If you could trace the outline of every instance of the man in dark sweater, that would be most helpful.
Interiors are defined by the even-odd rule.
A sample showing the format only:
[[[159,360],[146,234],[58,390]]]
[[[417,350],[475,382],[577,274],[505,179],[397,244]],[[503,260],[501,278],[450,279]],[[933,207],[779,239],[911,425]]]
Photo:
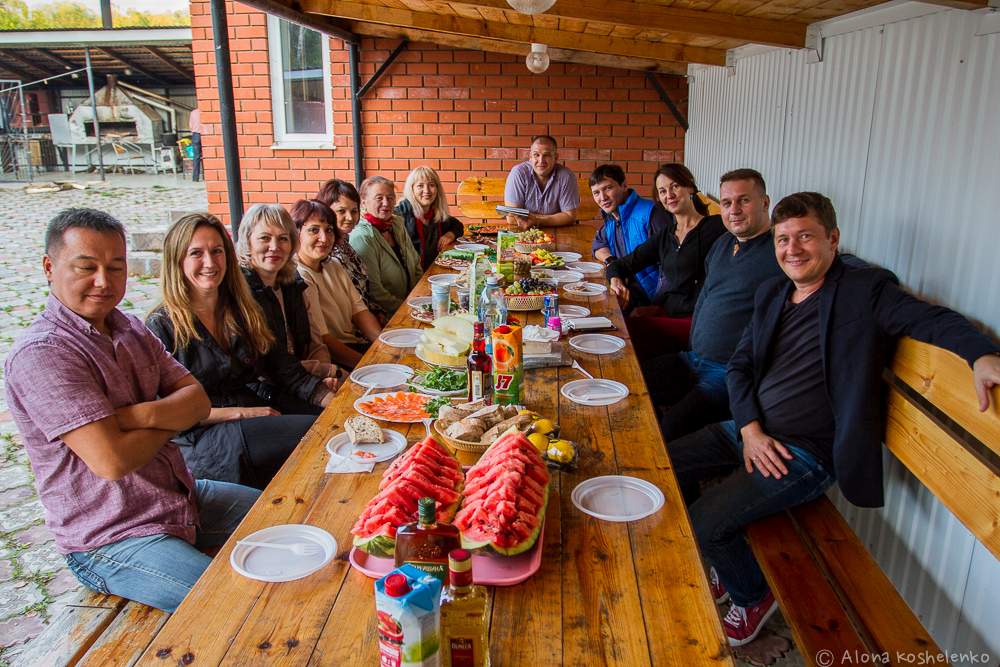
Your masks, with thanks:
[[[660,426],[667,442],[729,417],[729,400],[725,377],[726,366],[751,315],[754,290],[764,281],[781,273],[774,254],[768,214],[769,202],[763,177],[753,169],[738,169],[724,174],[720,180],[720,204],[723,223],[728,231],[716,240],[705,260],[705,282],[698,296],[693,316],[689,351],[665,354],[642,365],[654,405],[667,407]]]
[[[789,195],[777,205],[772,215],[774,246],[783,276],[765,281],[756,292],[753,315],[729,363],[727,378],[734,421],[713,424],[667,445],[703,556],[711,567],[710,580],[716,602],[733,601],[723,623],[730,645],[739,646],[752,641],[778,606],[742,533],[744,525],[820,496],[836,479],[846,499],[862,507],[877,507],[883,503],[881,444],[884,427],[882,374],[896,338],[904,335],[951,350],[970,364],[981,411],[989,407],[989,388],[1000,384],[1000,346],[978,332],[965,318],[950,310],[925,303],[902,290],[891,273],[880,268],[848,266],[837,254],[839,232],[832,203],[823,195],[808,192]],[[721,482],[700,493],[702,481],[722,476]]]

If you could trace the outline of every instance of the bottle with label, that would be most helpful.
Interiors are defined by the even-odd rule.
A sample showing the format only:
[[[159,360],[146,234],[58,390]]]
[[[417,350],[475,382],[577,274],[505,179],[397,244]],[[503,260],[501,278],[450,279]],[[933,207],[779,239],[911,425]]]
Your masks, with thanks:
[[[441,667],[486,667],[490,664],[488,646],[487,592],[483,587],[473,584],[471,553],[463,549],[456,549],[449,554],[450,583],[442,593],[440,608]]]
[[[487,405],[492,404],[492,358],[485,350],[485,341],[484,324],[478,320],[474,325],[474,336],[467,362],[467,371],[468,401],[472,402],[484,398]]]
[[[494,275],[487,276],[487,281],[482,293],[479,303],[477,316],[479,321],[483,322],[486,339],[486,350],[488,354],[492,354],[492,331],[496,327],[507,323],[507,310],[506,301],[503,290],[500,286],[498,276]]]
[[[462,545],[458,528],[450,524],[437,522],[436,513],[436,503],[433,498],[425,497],[418,500],[418,522],[403,525],[397,530],[395,552],[395,567],[405,564],[409,564],[437,577],[446,585],[448,584],[448,554]]]

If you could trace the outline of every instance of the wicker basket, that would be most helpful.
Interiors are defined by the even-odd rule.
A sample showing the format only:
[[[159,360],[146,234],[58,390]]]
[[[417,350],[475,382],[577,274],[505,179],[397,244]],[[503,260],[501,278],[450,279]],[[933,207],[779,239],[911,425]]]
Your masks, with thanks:
[[[454,454],[461,464],[469,465],[476,463],[482,455],[490,447],[479,442],[468,442],[455,439],[445,435],[444,431],[439,426],[439,420],[434,420],[433,425],[434,431],[436,435]]]
[[[506,294],[505,298],[508,311],[519,311],[517,312],[540,310],[543,308],[545,295],[512,295]]]
[[[514,249],[518,252],[525,254],[529,254],[537,250],[543,250],[552,251],[556,248],[554,242],[540,243],[527,243],[515,242]]]

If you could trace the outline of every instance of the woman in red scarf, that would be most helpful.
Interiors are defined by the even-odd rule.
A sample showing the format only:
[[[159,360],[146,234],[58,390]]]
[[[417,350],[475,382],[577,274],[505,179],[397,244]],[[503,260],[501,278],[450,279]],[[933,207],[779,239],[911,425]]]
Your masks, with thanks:
[[[439,176],[431,167],[422,166],[414,169],[406,179],[403,192],[404,198],[395,209],[395,213],[402,217],[407,232],[415,248],[420,255],[422,269],[426,270],[433,263],[439,252],[443,251],[465,232],[461,222],[449,214],[447,202]]]
[[[350,235],[350,243],[364,262],[369,278],[370,295],[391,317],[421,277],[420,258],[408,236],[401,218],[393,213],[396,200],[393,182],[385,177],[375,176],[367,179],[361,185],[360,192],[363,213],[362,219]]]

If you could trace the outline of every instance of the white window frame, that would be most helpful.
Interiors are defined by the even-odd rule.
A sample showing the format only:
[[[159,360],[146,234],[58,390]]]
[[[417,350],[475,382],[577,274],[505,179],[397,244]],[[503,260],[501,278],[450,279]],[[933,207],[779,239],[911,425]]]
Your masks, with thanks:
[[[321,33],[324,101],[324,114],[326,125],[326,133],[287,133],[286,128],[281,46],[280,18],[269,14],[267,18],[270,83],[272,106],[272,120],[274,140],[272,149],[334,148],[334,139],[332,106],[329,39],[327,35]]]

